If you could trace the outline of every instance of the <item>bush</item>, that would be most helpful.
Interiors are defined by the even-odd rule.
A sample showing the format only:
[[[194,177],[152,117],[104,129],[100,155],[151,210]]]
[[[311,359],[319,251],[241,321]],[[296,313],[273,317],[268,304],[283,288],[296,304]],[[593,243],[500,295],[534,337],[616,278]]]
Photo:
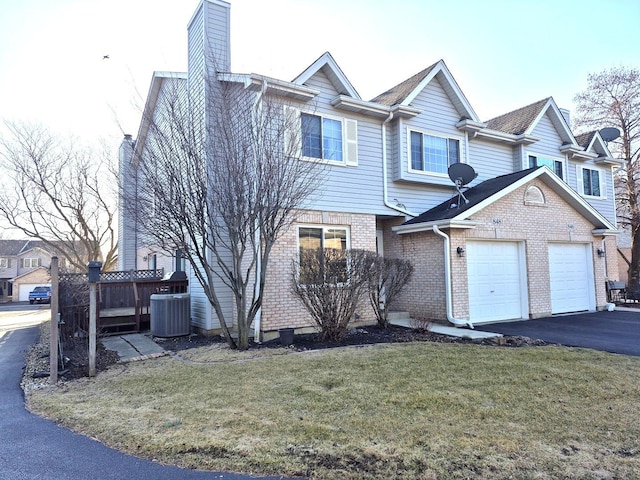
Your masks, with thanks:
[[[409,281],[412,275],[414,268],[410,261],[402,259],[384,258],[372,253],[369,254],[373,257],[366,263],[371,266],[367,276],[369,282],[368,289],[370,301],[376,315],[378,325],[383,328],[387,328],[389,323],[388,318],[389,307],[397,297]]]
[[[318,326],[323,339],[338,340],[347,332],[349,322],[353,320],[358,304],[368,289],[371,253],[363,250],[311,249],[301,249],[299,259],[294,262],[292,276],[292,290],[307,309]]]

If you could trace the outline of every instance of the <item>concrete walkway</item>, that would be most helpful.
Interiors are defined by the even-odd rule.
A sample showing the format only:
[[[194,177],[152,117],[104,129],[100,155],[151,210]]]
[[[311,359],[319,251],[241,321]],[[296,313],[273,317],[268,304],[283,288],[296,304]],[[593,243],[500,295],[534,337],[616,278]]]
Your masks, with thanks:
[[[109,350],[116,351],[120,358],[120,363],[130,362],[163,356],[169,353],[147,336],[139,334],[130,334],[119,336],[115,336],[105,337],[100,340],[104,347]]]
[[[472,329],[455,327],[434,323],[428,323],[427,330],[434,333],[441,334],[453,337],[468,338],[473,340],[489,338],[502,337],[502,334]],[[411,319],[399,318],[390,320],[390,324],[407,328],[415,328],[411,323]]]

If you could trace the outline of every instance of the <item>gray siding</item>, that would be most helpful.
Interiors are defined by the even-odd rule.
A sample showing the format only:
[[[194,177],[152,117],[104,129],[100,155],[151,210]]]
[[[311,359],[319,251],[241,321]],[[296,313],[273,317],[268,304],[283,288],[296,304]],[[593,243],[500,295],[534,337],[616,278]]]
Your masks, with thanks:
[[[206,61],[209,65],[208,72],[230,72],[230,11],[228,3],[215,0],[208,0],[204,2],[205,11],[204,16],[204,23],[206,43],[206,50],[207,56]]]
[[[470,185],[472,186],[485,180],[513,172],[513,147],[507,145],[489,142],[482,140],[471,140],[469,143],[469,153],[468,162],[475,170],[478,176]]]
[[[398,154],[394,160],[396,176],[395,180],[407,181],[421,183],[448,186],[451,182],[446,174],[437,174],[415,173],[409,171],[408,132],[414,130],[438,136],[444,136],[458,139],[460,143],[460,155],[461,161],[466,162],[468,153],[466,147],[465,135],[454,126],[460,119],[460,115],[454,107],[439,81],[435,77],[414,100],[410,105],[415,108],[419,108],[423,112],[414,118],[404,121],[398,121],[396,134],[398,139],[399,149]]]
[[[349,118],[357,121],[358,148],[358,167],[328,164],[325,173],[325,177],[313,198],[313,208],[315,209],[356,213],[374,213],[383,212],[382,179],[381,120],[371,118],[338,110],[332,107],[330,103],[338,94],[326,75],[320,71],[306,82],[307,86],[320,89],[322,93],[312,102],[296,105],[302,111],[341,118]]]
[[[137,208],[133,205],[137,203],[135,199],[137,192],[136,176],[135,171],[131,164],[133,157],[133,147],[131,138],[125,138],[122,143],[119,152],[119,184],[120,191],[118,209],[118,270],[129,270],[137,268],[136,264],[137,240],[136,232],[137,228],[136,216]]]

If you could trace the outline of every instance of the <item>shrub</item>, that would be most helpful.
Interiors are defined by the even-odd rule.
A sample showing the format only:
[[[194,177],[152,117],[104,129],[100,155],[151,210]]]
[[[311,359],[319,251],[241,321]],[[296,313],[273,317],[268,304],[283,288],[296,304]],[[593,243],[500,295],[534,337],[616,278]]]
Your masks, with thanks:
[[[368,280],[368,289],[370,302],[376,315],[378,325],[383,328],[387,328],[389,323],[388,318],[389,307],[397,297],[409,281],[412,275],[414,268],[410,261],[404,259],[384,258],[372,253],[372,258],[367,262],[370,266],[370,270],[367,276]]]
[[[353,320],[358,305],[363,295],[367,292],[369,284],[368,273],[370,271],[371,253],[363,250],[311,249],[301,249],[299,259],[294,262],[292,274],[292,290],[309,312],[319,328],[323,339],[338,340],[347,332],[349,322]]]

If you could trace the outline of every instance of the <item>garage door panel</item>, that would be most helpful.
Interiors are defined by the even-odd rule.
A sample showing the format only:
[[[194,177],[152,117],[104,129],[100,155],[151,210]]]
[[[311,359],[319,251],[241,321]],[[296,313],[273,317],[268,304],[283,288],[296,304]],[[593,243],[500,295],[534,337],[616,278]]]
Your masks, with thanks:
[[[522,317],[522,297],[521,266],[519,246],[516,242],[467,242],[468,287],[470,319],[475,322],[504,320]]]
[[[594,293],[593,272],[591,264],[591,257],[589,245],[583,244],[549,244],[549,264],[551,307],[553,314],[590,310],[594,309]]]
[[[36,287],[42,285],[40,284],[20,284],[19,287],[19,301],[28,301],[29,299],[29,293]]]

